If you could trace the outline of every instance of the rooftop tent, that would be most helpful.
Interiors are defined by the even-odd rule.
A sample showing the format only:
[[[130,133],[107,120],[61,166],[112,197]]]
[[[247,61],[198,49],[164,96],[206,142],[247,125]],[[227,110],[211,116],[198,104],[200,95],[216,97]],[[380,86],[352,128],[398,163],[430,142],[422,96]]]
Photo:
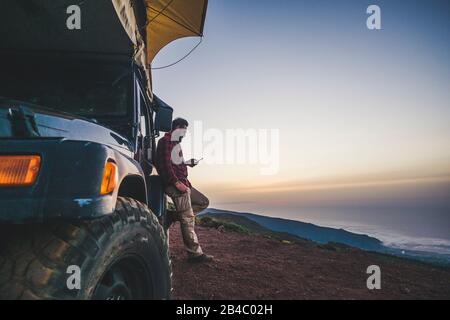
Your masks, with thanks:
[[[165,45],[179,38],[193,36],[202,36],[207,6],[207,0],[57,0],[0,0],[0,50],[9,50],[77,52],[122,56],[132,58],[144,69],[150,82],[150,75],[149,66],[155,56]],[[79,6],[81,13],[81,29],[71,30],[67,27],[67,21],[70,16],[67,9],[73,5]]]
[[[66,53],[71,52],[84,53],[108,56],[114,56],[125,59],[133,59],[142,66],[147,76],[149,90],[148,94],[151,96],[150,76],[147,63],[144,36],[136,30],[144,29],[146,20],[146,12],[143,0],[26,0],[0,0],[0,50],[14,50],[40,52],[57,52]],[[71,8],[75,5],[79,8],[80,28],[72,29],[68,28],[68,22],[74,13]],[[139,19],[139,8],[144,18]]]
[[[87,0],[83,1],[63,0],[0,0],[0,49],[10,49],[84,52],[133,56],[142,66],[148,66],[160,50],[169,43],[180,38],[192,36],[202,36],[206,13],[208,0]],[[67,21],[70,15],[66,10],[74,4],[79,6],[81,11],[81,30],[68,30]]]

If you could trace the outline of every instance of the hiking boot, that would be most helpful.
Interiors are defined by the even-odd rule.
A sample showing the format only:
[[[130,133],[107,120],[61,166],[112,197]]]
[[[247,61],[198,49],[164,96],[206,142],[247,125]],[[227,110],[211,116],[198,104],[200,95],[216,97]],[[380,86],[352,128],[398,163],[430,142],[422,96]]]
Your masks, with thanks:
[[[202,255],[194,256],[189,256],[188,258],[188,262],[193,263],[201,263],[210,262],[214,260],[214,257],[210,255],[204,254],[200,254]]]

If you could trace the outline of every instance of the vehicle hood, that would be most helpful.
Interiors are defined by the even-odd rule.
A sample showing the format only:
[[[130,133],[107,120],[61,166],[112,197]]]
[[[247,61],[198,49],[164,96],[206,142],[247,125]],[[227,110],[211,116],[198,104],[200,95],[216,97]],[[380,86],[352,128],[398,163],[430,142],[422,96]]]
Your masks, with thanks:
[[[8,99],[0,98],[0,139],[8,138],[19,139],[29,139],[50,138],[68,140],[92,142],[110,146],[121,151],[132,152],[132,146],[128,139],[114,131],[90,120],[61,112],[55,111],[31,104]]]

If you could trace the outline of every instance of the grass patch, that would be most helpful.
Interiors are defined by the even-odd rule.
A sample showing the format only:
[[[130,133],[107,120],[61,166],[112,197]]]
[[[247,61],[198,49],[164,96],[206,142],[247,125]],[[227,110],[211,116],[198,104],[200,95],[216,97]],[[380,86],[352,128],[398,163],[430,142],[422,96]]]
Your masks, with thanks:
[[[238,224],[232,222],[228,222],[223,220],[218,219],[207,216],[202,216],[204,217],[196,217],[196,224],[205,227],[219,229],[223,229],[227,231],[237,232],[238,233],[247,234],[247,235],[252,233],[250,230]]]
[[[224,216],[226,217],[216,216],[212,217],[207,215],[196,216],[196,223],[201,226],[234,232],[249,235],[260,235],[266,238],[286,244],[300,244],[311,243],[310,241],[282,232],[275,232],[263,227],[247,218],[234,216],[230,217]]]

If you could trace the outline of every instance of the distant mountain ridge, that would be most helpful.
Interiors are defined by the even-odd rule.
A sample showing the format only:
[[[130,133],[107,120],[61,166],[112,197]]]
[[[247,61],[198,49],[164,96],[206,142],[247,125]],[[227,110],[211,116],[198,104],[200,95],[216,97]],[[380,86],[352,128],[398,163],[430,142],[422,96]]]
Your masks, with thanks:
[[[447,255],[409,250],[403,250],[386,246],[378,239],[365,234],[359,234],[350,232],[343,229],[337,229],[328,227],[324,227],[312,224],[288,219],[265,216],[251,213],[230,211],[212,208],[208,208],[199,214],[199,216],[208,216],[214,218],[230,221],[240,225],[244,225],[258,232],[264,229],[281,234],[291,235],[300,239],[306,239],[320,244],[333,243],[337,243],[346,245],[368,251],[372,251],[394,255],[406,258],[413,259],[444,266],[450,266],[450,257]]]
[[[384,247],[381,241],[375,238],[365,235],[352,233],[342,229],[336,229],[325,227],[321,227],[314,224],[280,218],[268,217],[250,213],[243,213],[211,208],[207,208],[201,215],[206,215],[219,218],[228,216],[245,217],[263,227],[272,231],[285,233],[323,244],[331,242],[339,243],[367,250],[378,251],[382,250]]]

